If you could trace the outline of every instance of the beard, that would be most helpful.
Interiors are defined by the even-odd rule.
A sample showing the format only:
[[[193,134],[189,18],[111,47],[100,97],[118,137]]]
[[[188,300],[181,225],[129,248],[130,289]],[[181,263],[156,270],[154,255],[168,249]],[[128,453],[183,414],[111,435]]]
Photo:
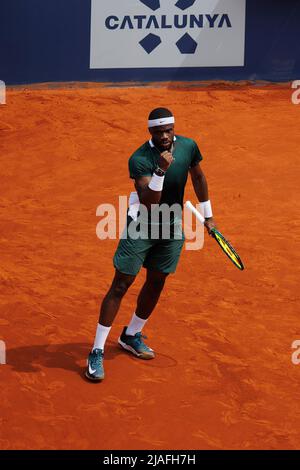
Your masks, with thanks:
[[[165,145],[161,144],[157,144],[155,145],[158,149],[161,152],[166,151],[170,151],[170,150],[172,147],[172,142],[169,143]]]

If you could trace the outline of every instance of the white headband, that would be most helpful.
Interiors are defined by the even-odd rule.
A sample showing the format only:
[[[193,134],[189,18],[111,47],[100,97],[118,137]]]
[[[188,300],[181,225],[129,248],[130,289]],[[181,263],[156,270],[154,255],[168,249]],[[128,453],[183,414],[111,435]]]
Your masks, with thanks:
[[[170,124],[171,124],[175,123],[175,119],[174,116],[172,116],[170,117],[161,118],[150,120],[148,120],[148,127],[150,128],[154,127],[159,126]]]

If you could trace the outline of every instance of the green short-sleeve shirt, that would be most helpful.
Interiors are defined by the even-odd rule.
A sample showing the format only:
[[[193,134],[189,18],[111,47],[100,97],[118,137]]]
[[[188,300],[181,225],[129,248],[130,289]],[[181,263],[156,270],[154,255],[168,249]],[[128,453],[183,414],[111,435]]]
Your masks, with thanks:
[[[173,156],[175,160],[171,164],[166,173],[160,204],[164,203],[171,206],[176,203],[183,206],[184,191],[187,180],[189,169],[197,164],[203,159],[197,144],[194,140],[182,136],[176,135],[176,139],[174,142]],[[159,158],[159,152],[156,148],[151,146],[149,140],[136,150],[131,156],[129,160],[129,170],[130,178],[135,178],[143,176],[151,176],[157,166]]]
[[[152,214],[145,220],[141,214],[140,220],[135,221],[128,214],[126,227],[124,232],[127,236],[121,238],[114,257],[114,266],[118,271],[136,276],[142,266],[148,269],[168,273],[175,272],[184,242],[184,235],[181,222],[182,214],[180,209],[180,216],[171,214],[166,222],[162,216],[158,221],[153,219]],[[170,206],[177,204],[183,206],[184,191],[188,175],[189,169],[201,161],[202,157],[196,142],[191,139],[180,136],[176,136],[174,143],[173,154],[175,159],[167,170],[159,206],[166,204]],[[129,169],[130,177],[134,179],[143,176],[152,176],[159,160],[160,153],[155,147],[151,146],[150,142],[146,142],[132,154],[129,160]],[[128,229],[132,225],[141,236],[136,239],[131,236]],[[168,236],[164,238],[164,229],[169,225],[170,231]],[[158,228],[157,237],[152,236],[152,228]]]

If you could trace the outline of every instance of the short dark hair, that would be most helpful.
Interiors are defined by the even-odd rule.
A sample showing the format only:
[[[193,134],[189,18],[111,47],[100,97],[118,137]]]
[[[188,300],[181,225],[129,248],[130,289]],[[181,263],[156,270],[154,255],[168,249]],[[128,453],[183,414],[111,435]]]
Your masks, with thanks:
[[[165,108],[156,108],[152,110],[149,115],[148,120],[152,120],[157,119],[171,117],[173,116],[173,114],[169,109]]]

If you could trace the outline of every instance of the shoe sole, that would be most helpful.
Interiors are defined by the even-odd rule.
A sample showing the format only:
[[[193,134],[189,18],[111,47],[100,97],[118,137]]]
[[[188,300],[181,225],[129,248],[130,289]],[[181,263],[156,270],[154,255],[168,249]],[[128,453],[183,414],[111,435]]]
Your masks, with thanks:
[[[148,360],[156,358],[155,357],[155,355],[153,351],[153,355],[146,355],[143,353],[137,353],[134,348],[133,348],[125,343],[119,338],[118,341],[119,345],[124,349],[129,352],[142,359]]]
[[[88,375],[90,374],[86,371],[85,373],[85,377],[89,379],[90,381],[99,382],[103,380],[104,378],[104,376],[99,378],[91,376],[92,375]]]

